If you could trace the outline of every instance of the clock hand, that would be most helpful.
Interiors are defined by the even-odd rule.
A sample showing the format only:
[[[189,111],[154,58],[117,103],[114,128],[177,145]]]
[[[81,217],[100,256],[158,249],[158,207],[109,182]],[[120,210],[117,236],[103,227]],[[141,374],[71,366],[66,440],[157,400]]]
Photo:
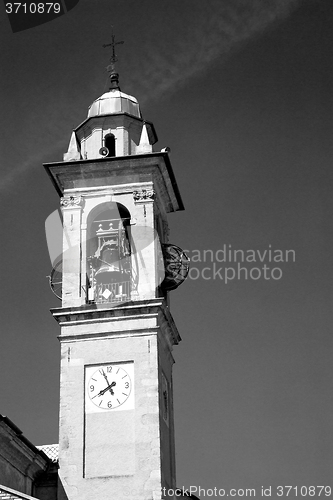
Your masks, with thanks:
[[[112,389],[116,384],[116,382],[112,382],[112,383],[108,385],[105,389],[102,390],[97,394],[90,399],[92,399],[98,396],[102,396],[103,395],[110,389],[111,395],[114,395],[114,391]]]
[[[102,368],[102,372],[103,376],[105,379],[108,385],[109,385],[109,382],[106,374],[105,373],[103,369]]]
[[[116,382],[112,382],[112,383],[108,385],[108,387],[103,390],[103,394],[109,390],[110,390],[111,395],[114,395],[114,392],[112,388],[113,387],[116,385]]]
[[[113,384],[115,385],[115,383],[112,384],[110,385],[106,374],[105,373],[103,369],[102,368],[102,373],[108,385],[108,387],[104,390],[103,395],[109,388],[110,390],[111,395],[114,395],[114,391],[112,390]]]

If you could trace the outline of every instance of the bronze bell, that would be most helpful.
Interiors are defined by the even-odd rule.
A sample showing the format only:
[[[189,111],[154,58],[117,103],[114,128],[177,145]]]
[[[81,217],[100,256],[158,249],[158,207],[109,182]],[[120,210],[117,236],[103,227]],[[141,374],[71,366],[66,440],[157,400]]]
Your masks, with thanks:
[[[118,247],[114,248],[107,247],[102,250],[101,256],[99,260],[102,264],[96,272],[95,276],[97,283],[112,283],[121,281],[124,279],[123,274],[121,271],[119,260],[119,252]]]

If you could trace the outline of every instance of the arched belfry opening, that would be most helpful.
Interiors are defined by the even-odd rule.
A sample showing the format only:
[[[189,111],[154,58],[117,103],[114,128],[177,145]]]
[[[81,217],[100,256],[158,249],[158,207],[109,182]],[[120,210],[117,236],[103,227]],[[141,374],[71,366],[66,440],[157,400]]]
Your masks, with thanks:
[[[112,157],[116,156],[115,135],[111,134],[107,134],[104,139],[104,145],[108,150],[108,154],[105,156],[108,157]]]
[[[122,302],[130,299],[132,275],[131,266],[131,253],[129,233],[130,217],[129,211],[122,204],[110,202],[100,205],[94,209],[88,218],[87,231],[87,265],[88,287],[88,301],[98,303],[113,303]]]

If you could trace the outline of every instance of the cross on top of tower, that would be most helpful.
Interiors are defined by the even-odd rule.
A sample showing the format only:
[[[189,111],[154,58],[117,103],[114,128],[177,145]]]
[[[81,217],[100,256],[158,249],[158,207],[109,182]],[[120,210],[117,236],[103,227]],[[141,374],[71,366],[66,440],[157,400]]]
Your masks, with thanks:
[[[110,47],[112,47],[112,53],[110,59],[110,65],[108,65],[106,69],[109,73],[111,84],[110,90],[115,89],[119,89],[119,75],[116,71],[115,68],[115,64],[118,60],[117,56],[115,52],[115,46],[124,43],[124,41],[120,41],[116,42],[115,40],[115,36],[113,32],[113,26],[112,28],[111,43],[103,45],[103,48]]]

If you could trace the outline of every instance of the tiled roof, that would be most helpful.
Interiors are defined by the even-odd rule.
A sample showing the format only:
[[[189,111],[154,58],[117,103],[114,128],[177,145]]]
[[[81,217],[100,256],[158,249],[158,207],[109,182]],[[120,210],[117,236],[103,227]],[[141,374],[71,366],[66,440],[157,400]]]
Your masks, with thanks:
[[[5,486],[0,485],[0,500],[37,500],[36,498],[17,491],[12,489]]]
[[[44,452],[47,456],[53,463],[57,463],[58,462],[59,450],[59,445],[57,444],[50,444],[52,445],[47,445],[37,446],[38,449]]]

